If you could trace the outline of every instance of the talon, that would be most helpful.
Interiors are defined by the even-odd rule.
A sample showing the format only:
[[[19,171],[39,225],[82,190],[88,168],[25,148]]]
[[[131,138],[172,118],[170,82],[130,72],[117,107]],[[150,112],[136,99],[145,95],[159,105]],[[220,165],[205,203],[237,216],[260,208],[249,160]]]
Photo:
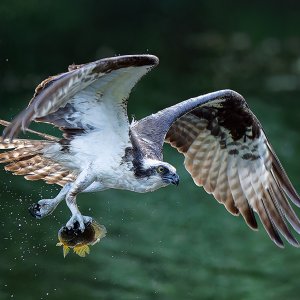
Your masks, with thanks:
[[[77,221],[79,222],[79,229],[82,233],[83,231],[84,233],[85,227],[83,220],[83,217],[82,220]]]
[[[66,224],[67,229],[70,230],[74,228],[74,224],[72,221],[71,224],[69,220]]]
[[[41,200],[37,203],[32,204],[28,209],[31,215],[36,218],[39,219],[40,219],[52,213],[56,207],[57,205],[57,203],[53,200],[55,199],[44,199],[42,200]]]
[[[28,209],[29,213],[34,217],[38,219],[42,218],[40,211],[41,206],[39,205],[41,204],[35,203],[31,205],[30,206]]]
[[[83,218],[84,224],[88,224],[92,223],[92,219],[93,221],[92,217],[88,216],[83,216]]]
[[[83,216],[80,214],[74,214],[67,223],[66,226],[69,230],[72,229],[78,229],[82,232],[84,232],[85,228],[85,224],[89,224],[92,222],[92,218],[88,216]]]
[[[76,222],[77,223],[79,224],[78,228],[83,232],[85,228],[83,218],[81,214],[74,214],[67,223],[66,226],[69,230],[75,227],[75,223],[77,226]]]

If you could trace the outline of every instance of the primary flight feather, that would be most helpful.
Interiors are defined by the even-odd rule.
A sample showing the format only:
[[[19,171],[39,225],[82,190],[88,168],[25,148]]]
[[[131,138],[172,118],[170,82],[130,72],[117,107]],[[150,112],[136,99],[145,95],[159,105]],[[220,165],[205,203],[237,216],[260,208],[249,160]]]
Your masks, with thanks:
[[[300,234],[300,222],[288,200],[300,207],[300,198],[282,167],[259,122],[241,95],[231,90],[223,90],[189,99],[130,124],[127,115],[127,100],[132,89],[140,78],[158,64],[158,58],[151,55],[131,55],[102,59],[91,63],[79,65],[70,65],[68,72],[47,78],[36,88],[35,93],[27,108],[22,111],[11,123],[0,121],[5,127],[0,144],[0,149],[6,150],[0,154],[0,163],[6,163],[5,169],[30,180],[41,180],[63,186],[60,192],[54,199],[43,199],[31,207],[31,212],[37,219],[49,215],[64,198],[73,215],[65,226],[72,228],[77,221],[82,231],[91,217],[81,215],[76,203],[76,196],[82,192],[100,191],[111,188],[129,190],[142,193],[152,191],[171,184],[179,184],[179,178],[174,167],[163,160],[162,151],[163,143],[169,143],[184,155],[184,164],[197,186],[202,186],[234,215],[242,215],[248,225],[253,229],[257,229],[256,212],[270,237],[278,246],[283,247],[282,236],[291,244],[298,247],[299,243],[292,234],[287,224],[291,225]],[[51,123],[63,131],[61,139],[27,129],[32,121]],[[20,130],[34,132],[44,140],[16,139]]]

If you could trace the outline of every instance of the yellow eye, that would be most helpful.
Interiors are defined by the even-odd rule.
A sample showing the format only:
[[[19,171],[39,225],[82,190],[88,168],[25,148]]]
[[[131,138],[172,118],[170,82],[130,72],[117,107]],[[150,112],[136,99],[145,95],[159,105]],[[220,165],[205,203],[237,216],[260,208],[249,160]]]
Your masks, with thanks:
[[[157,169],[158,174],[159,173],[163,173],[165,169],[163,166],[158,166]]]

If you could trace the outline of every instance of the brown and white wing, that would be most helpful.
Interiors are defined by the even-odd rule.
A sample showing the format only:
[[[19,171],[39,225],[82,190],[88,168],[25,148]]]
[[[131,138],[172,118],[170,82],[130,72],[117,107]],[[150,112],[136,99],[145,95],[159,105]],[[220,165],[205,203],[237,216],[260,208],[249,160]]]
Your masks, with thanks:
[[[245,103],[227,100],[221,103],[208,104],[198,108],[183,116],[174,122],[167,134],[166,141],[185,155],[184,165],[192,177],[196,185],[203,186],[206,191],[214,196],[220,203],[224,204],[228,211],[235,215],[241,214],[252,229],[256,229],[257,225],[254,213],[256,212],[270,237],[277,245],[282,247],[283,243],[280,237],[279,232],[294,246],[300,246],[290,231],[286,223],[290,223],[295,230],[300,234],[300,222],[287,200],[288,197],[299,207],[300,199],[281,165],[265,135],[261,126],[256,118]]]
[[[43,155],[46,149],[54,143],[58,143],[63,147],[78,134],[88,134],[93,131],[105,129],[112,134],[116,134],[127,142],[129,127],[127,113],[127,100],[131,90],[140,78],[158,63],[157,57],[150,55],[130,55],[104,59],[86,64],[70,66],[68,72],[53,76],[45,80],[36,88],[35,93],[27,108],[17,115],[11,123],[0,120],[0,124],[5,126],[0,144],[0,150],[6,151],[0,154],[0,163],[7,163],[5,169],[16,175],[22,175],[29,180],[43,179],[48,183],[55,183],[62,185],[76,179],[77,175],[76,170],[70,170],[58,160],[51,159]],[[65,139],[60,139],[27,129],[31,121],[46,122],[59,127],[64,133]],[[41,141],[14,139],[20,130],[25,130],[41,136],[45,140]]]
[[[152,68],[158,64],[158,58],[151,55],[128,55],[99,60],[88,64],[70,66],[68,72],[51,77],[42,82],[36,89],[34,96],[27,108],[20,113],[3,132],[3,139],[7,138],[11,140],[17,135],[20,130],[25,130],[29,125],[32,120],[42,122],[47,122],[59,127],[64,131],[66,137],[78,133],[87,133],[95,129],[100,129],[104,126],[109,126],[121,136],[128,138],[128,133],[127,100],[131,90],[140,78],[144,75]]]
[[[254,213],[257,213],[270,238],[279,246],[284,247],[279,232],[294,246],[300,246],[290,231],[286,223],[290,223],[297,233],[300,233],[300,222],[289,203],[288,198],[300,207],[300,199],[269,143],[259,122],[250,109],[242,96],[232,90],[223,90],[187,100],[165,109],[138,122],[132,128],[132,134],[139,150],[146,155],[158,159],[162,159],[162,146],[164,141],[169,143],[185,156],[184,164],[197,186],[203,186],[206,191],[214,196],[220,203],[224,204],[228,211],[234,215],[241,214],[252,229],[256,229],[257,225]]]
[[[57,184],[63,186],[68,182],[72,182],[76,179],[77,175],[75,172],[68,169],[56,162],[43,156],[44,149],[52,144],[54,140],[40,140],[18,139],[14,139],[12,142],[4,141],[0,138],[0,150],[4,150],[6,152],[0,153],[0,163],[6,163],[5,170],[11,172],[15,175],[19,175],[23,176],[28,180],[43,180],[49,184]]]

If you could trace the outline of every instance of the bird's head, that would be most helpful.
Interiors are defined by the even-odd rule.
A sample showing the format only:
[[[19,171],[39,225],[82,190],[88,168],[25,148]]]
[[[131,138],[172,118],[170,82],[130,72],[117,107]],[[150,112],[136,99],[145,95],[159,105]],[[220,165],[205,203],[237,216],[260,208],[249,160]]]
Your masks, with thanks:
[[[173,166],[168,163],[157,160],[156,160],[145,158],[142,162],[139,170],[137,175],[139,175],[145,179],[148,184],[153,186],[152,190],[171,184],[178,185],[179,183],[179,177],[176,172],[176,170]]]

